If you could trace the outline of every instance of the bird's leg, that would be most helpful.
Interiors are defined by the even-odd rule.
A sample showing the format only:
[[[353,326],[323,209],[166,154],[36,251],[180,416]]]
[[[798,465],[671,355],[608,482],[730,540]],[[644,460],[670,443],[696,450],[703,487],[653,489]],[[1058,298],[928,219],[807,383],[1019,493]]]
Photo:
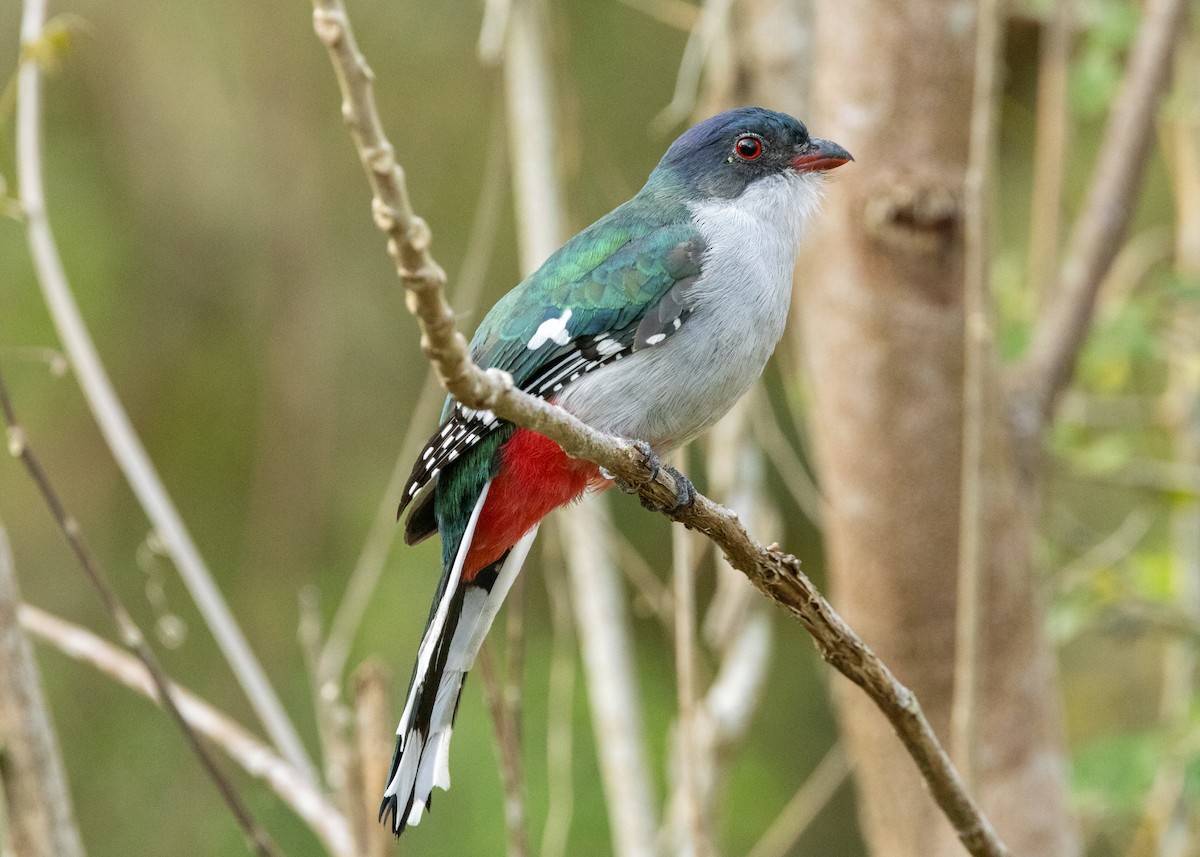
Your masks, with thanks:
[[[636,484],[615,478],[601,467],[603,477],[612,479],[617,489],[627,494],[637,494],[639,487],[655,480],[660,470],[664,470],[673,476],[677,491],[676,503],[672,506],[661,506],[643,497],[639,497],[640,504],[648,510],[672,514],[689,507],[695,502],[697,492],[690,480],[671,465],[662,463],[660,458],[644,440],[633,440],[632,443],[643,457],[649,474],[644,480]]]

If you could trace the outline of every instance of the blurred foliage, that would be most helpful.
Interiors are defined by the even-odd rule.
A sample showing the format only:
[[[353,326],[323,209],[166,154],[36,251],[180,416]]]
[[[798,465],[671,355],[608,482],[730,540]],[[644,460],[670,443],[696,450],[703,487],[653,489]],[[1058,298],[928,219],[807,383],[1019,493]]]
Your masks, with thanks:
[[[304,3],[78,1],[47,40],[46,153],[50,212],[82,310],[135,425],[311,749],[317,747],[309,691],[296,639],[296,592],[315,583],[331,616],[389,475],[425,372],[414,330],[370,214],[360,169],[337,114],[337,89]],[[1105,298],[1072,391],[1084,403],[1058,423],[1048,443],[1055,462],[1043,513],[1050,626],[1060,638],[1077,796],[1094,854],[1124,853],[1160,759],[1191,744],[1160,729],[1157,699],[1166,635],[1146,631],[1113,633],[1106,617],[1127,600],[1172,605],[1179,594],[1170,517],[1194,503],[1198,486],[1156,484],[1146,461],[1170,462],[1174,436],[1159,416],[1175,342],[1167,331],[1181,309],[1200,305],[1200,276],[1170,267],[1171,177],[1156,154],[1133,234],[1152,257]],[[0,357],[32,440],[143,627],[169,625],[162,656],[177,677],[248,724],[254,721],[178,579],[147,543],[147,524],[118,473],[72,379],[48,370],[56,340],[34,280],[12,204],[11,85],[0,100],[0,191],[8,217],[0,221]],[[352,9],[415,205],[433,228],[436,255],[454,276],[465,250],[487,151],[502,139],[493,121],[497,74],[475,61],[478,7],[364,0]],[[42,662],[85,840],[92,856],[163,853],[244,854],[239,833],[164,716],[101,676],[42,649]],[[580,227],[634,193],[666,144],[647,130],[670,96],[685,36],[620,3],[573,0],[554,7],[569,204]],[[746,852],[835,739],[824,670],[797,624],[779,621],[775,662],[762,709],[731,771],[718,827],[729,852]],[[1026,282],[1038,29],[1025,21],[1009,32],[993,280],[1002,356],[1019,358],[1041,303]],[[455,732],[453,791],[439,796],[437,812],[406,838],[403,851],[422,854],[499,853],[502,805],[486,712],[472,681]],[[1067,224],[1078,211],[1103,120],[1139,18],[1129,0],[1078,3],[1081,26],[1070,69],[1071,152],[1063,197]],[[22,472],[0,460],[0,520],[11,532],[27,599],[93,629],[109,627]],[[394,551],[352,656],[382,653],[406,678],[436,577],[436,544]],[[546,813],[545,742],[549,609],[542,586],[528,586],[527,765],[534,842]],[[568,853],[604,853],[608,836],[582,682],[575,691],[574,816]],[[655,758],[662,760],[675,703],[671,639],[644,615],[635,621],[646,724]],[[796,853],[860,855],[851,790],[844,787],[797,846]],[[467,329],[517,279],[511,216],[505,213],[483,298],[460,311]],[[253,804],[290,856],[321,853],[317,844],[266,791],[241,778]],[[617,522],[665,574],[666,525],[618,499]],[[820,579],[820,538],[776,484],[789,529],[783,540]],[[0,4],[0,81],[15,70],[19,3]],[[1099,552],[1132,511],[1146,519],[1115,558]],[[792,372],[773,368],[767,375],[773,401],[801,398]],[[1200,774],[1193,750],[1187,788],[1200,801]]]

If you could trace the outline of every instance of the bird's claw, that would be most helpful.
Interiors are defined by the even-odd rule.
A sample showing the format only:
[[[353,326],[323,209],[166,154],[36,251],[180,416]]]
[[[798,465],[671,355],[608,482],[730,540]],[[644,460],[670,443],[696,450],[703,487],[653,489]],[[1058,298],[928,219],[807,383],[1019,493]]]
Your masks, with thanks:
[[[690,480],[674,467],[664,463],[644,440],[633,440],[632,445],[642,454],[648,474],[644,479],[636,483],[615,478],[611,473],[601,467],[601,475],[613,481],[617,489],[627,494],[639,494],[639,488],[655,480],[660,471],[665,471],[671,475],[675,483],[677,494],[675,504],[668,506],[659,504],[640,495],[639,501],[643,507],[651,511],[661,512],[672,515],[692,506],[696,500],[697,492]]]
[[[673,515],[691,507],[695,502],[697,495],[696,489],[690,480],[677,469],[668,464],[664,464],[661,468],[671,475],[675,483],[677,492],[676,501],[673,506],[662,506],[644,497],[639,498],[643,507],[651,511],[655,511]]]
[[[613,475],[601,468],[601,474],[607,478],[613,479],[615,486],[625,494],[637,494],[640,486],[650,483],[656,479],[660,470],[663,466],[659,457],[645,440],[632,440],[632,444],[642,456],[646,467],[649,472],[645,479],[636,483],[614,478]]]

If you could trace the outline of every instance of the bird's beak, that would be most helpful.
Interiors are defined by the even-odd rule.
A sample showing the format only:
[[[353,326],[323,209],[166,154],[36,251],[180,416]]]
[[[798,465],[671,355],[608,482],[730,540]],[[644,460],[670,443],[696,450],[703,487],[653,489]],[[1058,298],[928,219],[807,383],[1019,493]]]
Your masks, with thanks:
[[[816,137],[811,137],[806,145],[800,149],[796,156],[791,162],[791,167],[794,171],[803,173],[810,172],[821,172],[830,170],[854,160],[850,153],[841,146],[829,140]]]

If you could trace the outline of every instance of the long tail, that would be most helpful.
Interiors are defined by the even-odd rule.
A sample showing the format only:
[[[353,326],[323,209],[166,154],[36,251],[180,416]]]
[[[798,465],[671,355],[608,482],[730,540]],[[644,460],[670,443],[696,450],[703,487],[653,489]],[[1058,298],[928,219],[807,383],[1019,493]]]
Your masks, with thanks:
[[[469,583],[461,580],[463,566],[490,486],[490,481],[481,493],[462,537],[453,566],[446,572],[438,600],[421,643],[406,703],[397,729],[398,741],[380,811],[380,821],[390,816],[393,830],[398,837],[407,826],[418,824],[423,812],[430,807],[432,787],[449,789],[449,748],[452,729],[463,684],[485,637],[529,551],[537,531],[535,527],[496,562],[479,572]]]

